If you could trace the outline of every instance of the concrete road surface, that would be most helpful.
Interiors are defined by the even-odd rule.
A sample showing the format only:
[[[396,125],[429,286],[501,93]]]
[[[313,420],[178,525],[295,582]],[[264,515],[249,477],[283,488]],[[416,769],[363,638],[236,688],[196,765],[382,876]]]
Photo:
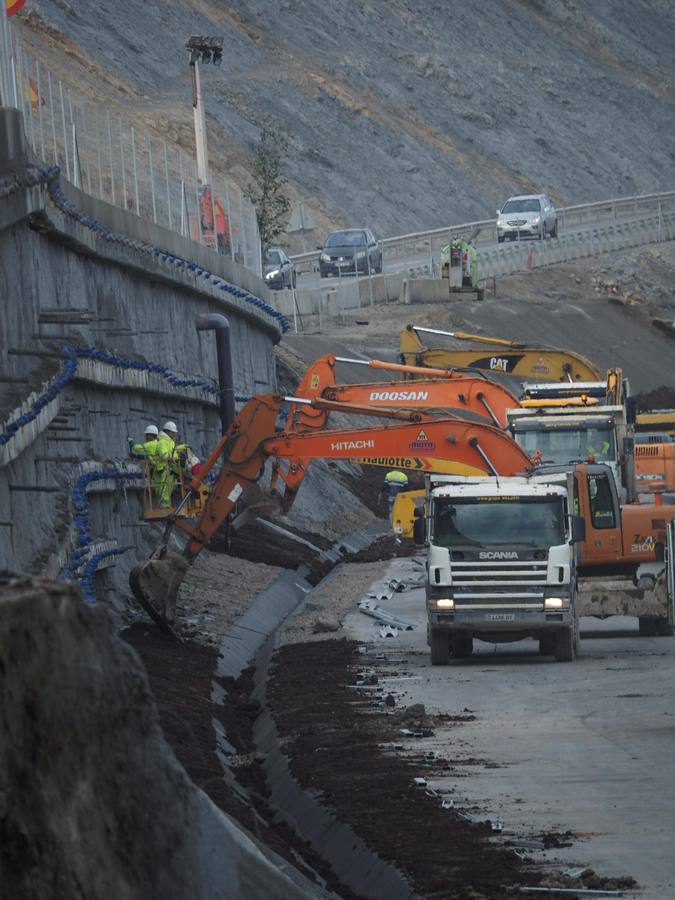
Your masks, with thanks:
[[[387,657],[377,666],[381,685],[396,696],[398,706],[424,702],[428,712],[477,717],[435,730],[435,737],[414,740],[414,752],[433,751],[447,759],[460,773],[431,779],[428,784],[454,800],[456,807],[482,819],[503,820],[504,835],[539,836],[546,832],[574,832],[573,847],[544,851],[525,850],[535,858],[560,861],[562,866],[585,865],[605,877],[633,876],[643,888],[634,894],[645,900],[664,900],[675,897],[675,644],[672,637],[638,638],[635,619],[582,619],[581,654],[573,664],[563,664],[538,655],[538,645],[532,640],[496,645],[475,642],[474,658],[432,668],[426,644],[426,623],[423,590],[414,589],[379,602],[389,611],[415,624],[415,631],[404,631],[394,638],[381,638],[371,619],[354,611],[344,623],[350,637],[374,643]],[[403,578],[421,570],[408,559],[392,561],[386,577]],[[386,591],[385,581],[369,590]]]

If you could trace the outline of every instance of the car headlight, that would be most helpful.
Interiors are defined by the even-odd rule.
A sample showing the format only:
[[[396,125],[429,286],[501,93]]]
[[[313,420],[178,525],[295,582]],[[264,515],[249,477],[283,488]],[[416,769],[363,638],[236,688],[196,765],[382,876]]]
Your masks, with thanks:
[[[279,269],[275,269],[270,271],[265,274],[265,278],[268,279],[274,278],[280,274],[280,270]]]
[[[366,256],[366,252],[364,251],[358,251],[356,254],[356,259],[364,259]]]
[[[320,260],[324,262],[330,262],[330,257],[328,253],[322,252],[320,255]]]
[[[498,219],[497,222],[498,227],[504,227],[507,225],[507,221],[504,219]]]
[[[569,607],[570,603],[569,597],[552,596],[550,597],[545,597],[544,602],[544,608],[546,609],[557,610]]]
[[[450,598],[438,598],[436,601],[437,608],[450,609],[454,609],[454,600]]]
[[[531,223],[532,224],[536,225],[540,223],[540,221],[541,221],[539,216],[536,216],[532,218]]]

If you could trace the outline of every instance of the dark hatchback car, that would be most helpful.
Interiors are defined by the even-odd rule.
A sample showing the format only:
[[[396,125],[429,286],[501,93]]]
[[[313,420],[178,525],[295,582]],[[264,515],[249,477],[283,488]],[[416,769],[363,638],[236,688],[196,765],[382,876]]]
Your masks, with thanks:
[[[271,248],[266,253],[264,269],[264,279],[268,287],[276,290],[286,288],[296,287],[296,274],[294,266],[292,262],[283,250],[276,248]]]
[[[371,230],[366,228],[354,228],[332,232],[320,249],[319,266],[321,277],[341,275],[370,274],[380,273],[382,269],[382,250]]]

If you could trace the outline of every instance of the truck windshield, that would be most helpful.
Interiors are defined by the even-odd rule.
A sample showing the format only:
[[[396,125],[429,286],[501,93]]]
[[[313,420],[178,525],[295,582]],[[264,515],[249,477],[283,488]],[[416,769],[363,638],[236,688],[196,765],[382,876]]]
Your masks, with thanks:
[[[587,460],[589,456],[593,456],[596,462],[611,462],[616,460],[616,447],[613,430],[605,428],[584,426],[577,429],[561,429],[543,428],[539,430],[516,430],[515,437],[518,444],[531,456],[540,450],[543,462],[562,465],[579,460]]]
[[[455,548],[471,546],[488,547],[502,545],[544,548],[565,543],[563,500],[560,496],[555,497],[463,498],[459,500],[452,498],[440,498],[434,501],[432,542],[437,546]]]

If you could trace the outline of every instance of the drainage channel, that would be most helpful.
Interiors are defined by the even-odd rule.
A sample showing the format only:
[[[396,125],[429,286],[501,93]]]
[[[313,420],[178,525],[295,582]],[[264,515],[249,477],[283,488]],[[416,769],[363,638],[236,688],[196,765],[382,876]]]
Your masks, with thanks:
[[[253,738],[258,751],[264,756],[263,766],[270,797],[270,808],[328,864],[342,883],[360,895],[380,896],[398,900],[408,900],[416,895],[403,874],[372,851],[350,826],[339,821],[333,811],[323,806],[315,794],[304,789],[293,776],[272,715],[266,703],[266,688],[269,664],[274,650],[276,632],[290,615],[303,604],[315,586],[307,580],[309,568],[301,567],[296,571],[286,572],[256,598],[247,611],[230,627],[221,644],[216,676],[237,679],[250,665],[255,667],[253,697],[260,705],[261,711],[253,726]],[[380,525],[367,530],[353,533],[322,554],[321,562],[331,566],[331,571],[349,556],[367,548],[385,533]],[[220,735],[223,763],[227,766],[227,735]],[[222,688],[214,683],[213,700],[217,703],[222,695]]]

